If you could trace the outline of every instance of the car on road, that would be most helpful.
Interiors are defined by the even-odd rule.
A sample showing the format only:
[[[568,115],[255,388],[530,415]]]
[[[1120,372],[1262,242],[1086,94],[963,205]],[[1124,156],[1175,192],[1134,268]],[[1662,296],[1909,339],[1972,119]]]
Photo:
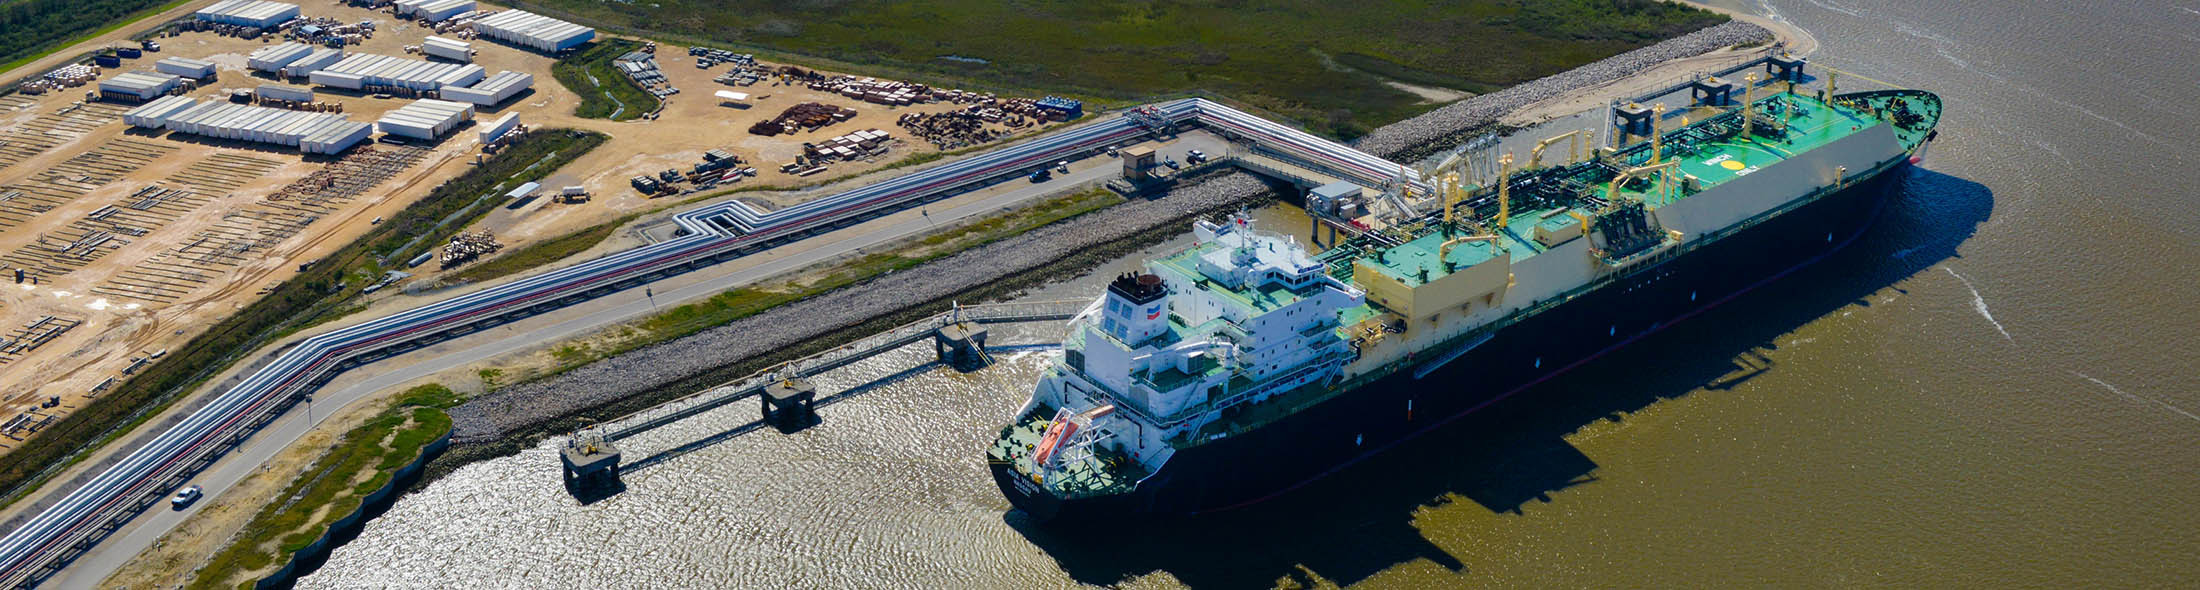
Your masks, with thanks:
[[[1186,160],[1187,162],[1195,164],[1205,161],[1207,156],[1202,150],[1194,149],[1188,152]]]
[[[1037,183],[1044,182],[1050,179],[1050,171],[1042,169],[1032,173],[1029,178],[1030,182]]]
[[[197,485],[193,485],[178,491],[171,499],[172,509],[181,510],[189,506],[199,499],[203,494],[201,487]]]

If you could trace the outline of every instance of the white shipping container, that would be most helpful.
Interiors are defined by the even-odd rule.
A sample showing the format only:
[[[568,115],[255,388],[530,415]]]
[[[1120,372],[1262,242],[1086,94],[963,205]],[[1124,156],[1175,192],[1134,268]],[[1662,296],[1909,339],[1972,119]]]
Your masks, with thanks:
[[[464,62],[471,62],[473,57],[473,51],[470,44],[466,42],[435,36],[428,36],[420,47],[426,55]]]
[[[216,66],[213,62],[179,57],[169,57],[156,61],[155,68],[156,72],[202,80],[212,77],[216,75]]]
[[[256,94],[262,98],[266,98],[308,103],[312,102],[315,97],[313,90],[309,87],[305,87],[276,84],[262,84],[257,87]]]
[[[288,77],[303,77],[337,63],[346,58],[345,54],[340,50],[331,48],[317,49],[309,54],[294,61],[283,69]]]
[[[276,72],[296,61],[313,53],[313,48],[298,42],[288,42],[283,44],[255,50],[248,56],[248,65],[251,69],[268,72]]]
[[[515,128],[519,121],[518,113],[514,111],[502,115],[481,127],[479,133],[480,141],[485,144],[496,141]]]
[[[355,90],[361,89],[364,85],[363,78],[357,75],[337,72],[330,70],[320,70],[309,75],[312,83],[331,87]]]

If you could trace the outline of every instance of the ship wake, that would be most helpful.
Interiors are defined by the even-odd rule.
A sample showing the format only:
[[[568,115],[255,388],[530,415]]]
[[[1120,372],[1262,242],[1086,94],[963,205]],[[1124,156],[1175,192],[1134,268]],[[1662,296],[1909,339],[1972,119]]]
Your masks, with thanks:
[[[2196,421],[2200,421],[2200,416],[2164,401],[2150,397],[2142,397],[2125,391],[2107,382],[2081,372],[2071,371],[2075,375],[2091,382],[2111,392],[2126,398],[2136,403],[2145,404],[2149,403],[2157,405]]]
[[[1974,309],[2000,333],[2004,338],[2013,343],[2013,338],[2000,322],[1995,319],[1981,294],[1969,280],[1949,267],[1943,267],[1947,272],[1959,280],[1969,291],[1972,297]]]

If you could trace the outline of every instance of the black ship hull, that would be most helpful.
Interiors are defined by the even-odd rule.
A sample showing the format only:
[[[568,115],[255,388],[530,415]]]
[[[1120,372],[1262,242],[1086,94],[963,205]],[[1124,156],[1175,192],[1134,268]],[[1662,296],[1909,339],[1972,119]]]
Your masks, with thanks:
[[[1417,380],[1411,366],[1251,432],[1181,450],[1128,494],[1064,500],[1042,490],[1007,464],[995,461],[991,466],[998,486],[1013,505],[1038,521],[1119,518],[1130,514],[1185,515],[1222,511],[1254,504],[1297,488],[1526,389],[1826,257],[1851,242],[1868,227],[1895,183],[1908,174],[1909,161],[1892,163],[1878,175],[1747,228],[1498,331],[1492,338]]]

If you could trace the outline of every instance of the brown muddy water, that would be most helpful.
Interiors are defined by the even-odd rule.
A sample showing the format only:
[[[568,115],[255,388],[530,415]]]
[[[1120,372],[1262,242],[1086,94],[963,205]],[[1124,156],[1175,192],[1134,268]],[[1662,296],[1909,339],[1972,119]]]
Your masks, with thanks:
[[[742,403],[635,439],[628,460],[662,454],[626,476],[624,492],[583,504],[559,485],[553,442],[508,458],[474,464],[398,502],[300,587],[945,588],[1366,586],[1371,587],[2190,587],[2200,568],[2200,216],[2200,159],[2188,146],[2200,132],[2200,6],[2191,2],[2067,3],[1750,0],[1739,7],[1799,23],[1823,43],[1817,62],[1944,95],[1949,109],[1930,159],[1909,176],[1875,228],[1845,252],[1417,442],[1263,505],[1207,519],[1060,530],[1027,526],[996,493],[979,452],[1021,400],[1050,350],[1004,352],[997,366],[971,375],[917,366],[929,352],[906,350],[822,379],[826,391],[849,391],[821,410],[825,423],[797,434],[727,433],[753,419],[754,406]],[[1043,299],[1091,296],[1131,259],[1031,295]],[[1044,343],[1047,327],[995,338]],[[1296,228],[1287,211],[1268,211],[1270,229]]]

